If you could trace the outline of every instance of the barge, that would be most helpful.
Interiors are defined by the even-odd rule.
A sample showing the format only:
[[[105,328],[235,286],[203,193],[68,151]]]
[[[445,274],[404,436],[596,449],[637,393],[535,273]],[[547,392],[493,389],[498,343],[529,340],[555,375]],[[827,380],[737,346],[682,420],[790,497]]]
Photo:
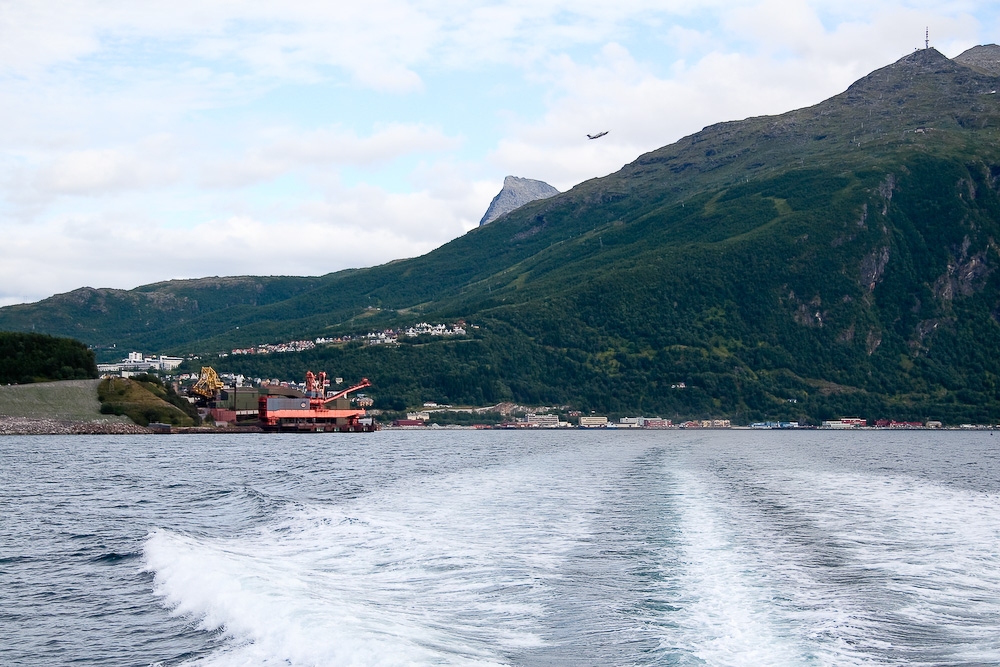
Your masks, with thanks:
[[[326,373],[322,372],[317,376],[310,371],[306,376],[306,387],[304,392],[284,387],[269,387],[266,394],[262,394],[259,399],[259,422],[262,430],[274,432],[370,432],[378,429],[378,425],[372,418],[366,418],[364,408],[352,406],[348,394],[370,386],[369,380],[365,378],[358,384],[329,396],[325,395]]]

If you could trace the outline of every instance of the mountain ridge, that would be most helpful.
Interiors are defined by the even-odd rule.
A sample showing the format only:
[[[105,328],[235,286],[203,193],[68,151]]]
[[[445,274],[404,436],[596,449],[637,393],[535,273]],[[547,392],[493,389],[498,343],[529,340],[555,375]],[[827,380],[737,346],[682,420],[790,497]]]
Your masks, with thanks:
[[[993,44],[975,46],[969,49],[954,58],[955,61],[967,66],[973,67],[985,73],[1000,77],[1000,46]]]
[[[482,325],[470,339],[385,349],[334,347],[282,358],[222,360],[218,366],[294,375],[312,365],[336,366],[338,376],[370,376],[386,398],[416,405],[422,397],[451,403],[505,400],[569,403],[590,409],[655,411],[670,416],[722,414],[745,421],[760,417],[820,419],[846,413],[979,420],[1000,417],[1000,366],[991,353],[1000,343],[1000,106],[994,93],[999,79],[988,70],[995,48],[966,51],[970,66],[927,48],[880,68],[824,102],[788,113],[719,123],[638,157],[613,174],[581,183],[566,193],[531,202],[420,257],[309,279],[287,278],[287,298],[252,304],[244,289],[243,299],[163,326],[137,327],[118,340],[166,351],[214,351],[268,340],[390,327],[414,320],[466,319]],[[28,320],[12,306],[0,310],[0,328],[25,325]],[[52,303],[39,302],[33,323],[57,322]],[[88,340],[116,335],[112,325]]]

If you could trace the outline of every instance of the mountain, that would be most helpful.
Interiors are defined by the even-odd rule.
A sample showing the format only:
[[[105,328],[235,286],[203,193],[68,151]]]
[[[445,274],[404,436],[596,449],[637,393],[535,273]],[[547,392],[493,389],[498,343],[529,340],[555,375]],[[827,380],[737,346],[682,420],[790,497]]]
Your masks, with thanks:
[[[560,193],[557,189],[542,181],[523,178],[508,175],[505,179],[501,190],[494,198],[479,224],[482,226],[530,202],[551,197]]]
[[[1000,420],[1000,115],[998,47],[974,48],[952,61],[933,49],[918,51],[865,77],[821,104],[778,115],[717,124],[638,158],[612,175],[587,181],[567,192],[532,202],[421,257],[309,279],[283,279],[252,304],[246,283],[211,291],[180,281],[169,289],[191,300],[182,317],[148,315],[108,321],[61,298],[0,309],[0,329],[54,332],[81,316],[80,340],[162,352],[214,352],[266,342],[371,331],[421,322],[469,322],[467,337],[405,342],[393,348],[355,343],[286,355],[233,356],[212,361],[216,368],[265,377],[296,377],[313,368],[347,378],[370,377],[379,406],[396,408],[423,402],[486,404],[503,400],[675,418],[725,416],[743,423],[764,418],[814,421],[841,416],[982,423]],[[166,287],[124,293],[153,309],[148,295]]]
[[[954,59],[957,62],[980,70],[985,73],[1000,77],[1000,46],[993,44],[989,45],[983,45],[974,47],[961,54]]]
[[[199,317],[210,319],[213,312],[224,309],[228,312],[280,302],[322,284],[321,278],[271,277],[245,277],[215,277],[190,280],[175,280],[142,286],[132,290],[84,287],[34,303],[13,305],[0,309],[0,329],[43,332],[53,335],[73,337],[99,347],[123,343],[135,336],[173,326],[180,326]]]

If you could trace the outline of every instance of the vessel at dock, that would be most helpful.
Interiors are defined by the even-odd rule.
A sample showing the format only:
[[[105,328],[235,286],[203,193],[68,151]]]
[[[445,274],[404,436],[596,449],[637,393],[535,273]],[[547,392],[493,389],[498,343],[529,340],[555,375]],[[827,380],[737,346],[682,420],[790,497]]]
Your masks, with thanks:
[[[305,392],[285,387],[268,387],[259,399],[259,421],[261,428],[267,431],[292,432],[365,432],[377,430],[378,426],[373,419],[366,417],[366,412],[363,408],[351,405],[349,394],[371,385],[367,377],[358,384],[328,396],[325,392],[326,372],[321,372],[318,377],[310,371],[306,376]]]

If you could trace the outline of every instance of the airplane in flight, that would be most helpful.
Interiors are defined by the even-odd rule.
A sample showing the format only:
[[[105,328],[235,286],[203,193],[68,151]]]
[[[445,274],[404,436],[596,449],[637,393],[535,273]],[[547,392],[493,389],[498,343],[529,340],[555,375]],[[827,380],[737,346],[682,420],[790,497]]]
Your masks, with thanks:
[[[608,131],[603,131],[593,135],[589,134],[587,134],[587,138],[590,140],[597,139],[604,136],[608,134]]]

